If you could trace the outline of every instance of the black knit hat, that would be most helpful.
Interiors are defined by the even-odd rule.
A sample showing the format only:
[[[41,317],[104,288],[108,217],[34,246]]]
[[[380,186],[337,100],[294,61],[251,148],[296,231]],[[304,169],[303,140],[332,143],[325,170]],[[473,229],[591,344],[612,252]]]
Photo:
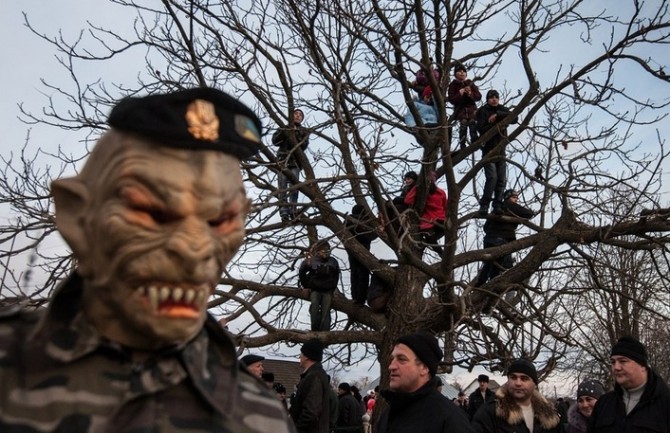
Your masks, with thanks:
[[[508,376],[513,373],[519,373],[524,374],[530,377],[536,385],[539,382],[536,369],[533,363],[526,359],[521,358],[513,361],[510,365],[507,371]]]
[[[249,366],[254,363],[264,360],[265,358],[262,356],[254,354],[248,354],[240,359],[241,363],[245,365],[245,366]]]
[[[496,97],[499,98],[499,92],[496,90],[489,90],[486,95],[486,99],[488,99],[492,97]]]
[[[395,344],[404,344],[410,348],[416,355],[427,367],[432,377],[436,374],[439,361],[443,358],[443,354],[435,337],[429,333],[423,332],[419,332],[417,333],[403,336],[398,339]]]
[[[351,387],[348,383],[344,382],[339,384],[338,389],[340,389],[347,393],[351,392]]]
[[[577,392],[577,398],[584,396],[589,396],[597,399],[605,393],[604,387],[600,382],[595,380],[588,379],[581,382],[578,387]]]
[[[455,65],[453,71],[455,73],[459,71],[463,71],[467,72],[467,68],[463,64],[459,63]]]
[[[643,344],[633,337],[631,336],[622,336],[612,348],[611,356],[619,355],[624,356],[636,362],[641,365],[646,366],[648,365],[648,359],[646,350]]]
[[[410,178],[415,181],[418,179],[418,175],[416,172],[412,171],[408,171],[404,176],[403,178],[405,179]]]
[[[324,351],[323,345],[320,340],[316,339],[311,339],[304,343],[300,351],[308,358],[316,362],[321,362],[323,357],[323,349]]]
[[[158,94],[142,97],[128,97],[121,100],[111,111],[108,122],[114,129],[137,134],[160,145],[191,150],[215,150],[235,156],[240,159],[245,159],[257,153],[260,147],[262,126],[260,121],[253,111],[236,99],[218,90],[210,88],[195,88],[163,94]]]

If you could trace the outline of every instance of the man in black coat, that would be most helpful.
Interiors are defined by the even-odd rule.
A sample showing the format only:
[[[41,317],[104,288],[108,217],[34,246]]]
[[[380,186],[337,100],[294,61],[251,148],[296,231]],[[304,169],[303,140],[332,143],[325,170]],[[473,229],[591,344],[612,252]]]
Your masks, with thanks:
[[[361,431],[362,427],[362,406],[355,398],[351,392],[351,387],[348,383],[344,382],[338,386],[338,397],[339,401],[338,408],[338,414],[336,426],[336,432],[342,432],[357,433]]]
[[[589,421],[588,433],[607,433],[670,432],[670,391],[665,381],[649,367],[645,346],[634,338],[629,336],[623,336],[611,349],[611,368],[615,383],[614,390],[601,396],[596,403]]]
[[[404,433],[408,432],[435,433],[473,433],[466,414],[451,401],[436,390],[437,381],[436,374],[438,364],[443,355],[435,337],[427,333],[421,332],[401,337],[397,340],[391,355],[391,361],[389,367],[390,378],[389,389],[381,392],[382,397],[390,404],[381,415],[375,429],[375,433]]]
[[[487,402],[494,400],[494,394],[489,388],[489,376],[485,374],[480,374],[478,377],[479,388],[470,394],[467,408],[470,419],[472,419],[479,408],[483,406]]]
[[[507,372],[508,382],[495,391],[495,400],[487,403],[476,413],[472,421],[476,433],[562,433],[560,419],[553,405],[542,396],[537,389],[538,379],[537,372],[533,364],[525,359],[518,359],[511,363]]]
[[[298,433],[330,433],[330,387],[328,381],[328,377],[321,364],[323,353],[323,344],[317,339],[312,339],[303,344],[300,355],[300,365],[304,370],[299,381],[295,395],[291,402],[290,415],[294,422]]]
[[[299,149],[304,152],[309,144],[309,133],[302,125],[304,118],[303,110],[297,109],[293,111],[293,117],[292,128],[290,122],[287,128],[278,129],[272,136],[272,143],[278,147],[277,158],[280,170],[278,173],[278,187],[280,207],[279,211],[282,221],[289,221],[296,217],[296,211],[295,206],[298,199],[298,189],[290,189],[295,183],[288,173],[291,173],[295,180],[299,180],[301,169],[300,160],[296,155]]]
[[[518,204],[519,192],[510,189],[504,192],[504,201],[501,208],[496,211],[496,215],[489,217],[485,223],[483,228],[485,235],[483,242],[483,248],[492,248],[516,240],[516,229],[520,222],[518,218],[528,219],[534,217],[534,212],[523,206]],[[497,259],[485,261],[480,272],[475,286],[479,287],[497,276],[505,270],[510,269],[514,264],[512,254],[509,253]]]
[[[376,228],[377,222],[375,217],[362,205],[357,204],[353,206],[351,214],[346,221],[346,227],[354,238],[367,250],[370,250],[372,241],[378,237]],[[351,248],[346,248],[350,266],[350,280],[352,300],[359,305],[364,305],[366,301],[370,282],[370,277],[371,273],[367,266],[361,262],[355,252]]]
[[[507,175],[505,147],[508,141],[506,126],[500,126],[500,122],[517,123],[517,117],[509,118],[511,111],[499,102],[499,93],[495,90],[489,90],[486,96],[487,103],[476,111],[477,128],[481,137],[490,130],[496,131],[486,142],[482,148],[482,160],[487,159],[487,155],[491,160],[484,165],[485,183],[480,201],[480,214],[486,215],[492,199],[494,208],[501,206],[503,192],[506,186]]]

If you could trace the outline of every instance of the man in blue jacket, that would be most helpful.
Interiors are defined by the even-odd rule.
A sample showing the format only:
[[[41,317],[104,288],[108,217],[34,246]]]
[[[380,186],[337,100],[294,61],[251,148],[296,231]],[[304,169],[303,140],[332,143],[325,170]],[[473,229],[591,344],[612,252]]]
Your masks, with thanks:
[[[664,380],[648,366],[647,352],[643,344],[631,336],[622,336],[612,348],[611,353],[611,368],[615,383],[614,390],[601,396],[595,406],[589,421],[588,433],[630,433],[653,432],[659,433],[670,432],[670,391]]]

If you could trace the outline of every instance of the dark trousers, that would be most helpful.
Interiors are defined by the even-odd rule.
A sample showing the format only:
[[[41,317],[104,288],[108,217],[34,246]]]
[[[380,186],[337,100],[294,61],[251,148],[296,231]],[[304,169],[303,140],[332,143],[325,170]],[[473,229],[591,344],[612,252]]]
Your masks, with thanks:
[[[461,149],[466,148],[467,136],[469,130],[470,135],[471,143],[477,140],[479,136],[477,129],[476,123],[475,119],[467,120],[464,119],[459,122],[459,145]]]
[[[348,255],[350,267],[350,280],[352,299],[357,303],[362,305],[366,302],[368,290],[370,282],[370,272],[367,267],[355,258],[353,254]]]
[[[482,196],[480,202],[479,202],[482,207],[487,207],[493,199],[494,207],[502,205],[502,198],[506,185],[507,175],[505,153],[502,152],[499,160],[485,164],[484,166],[485,182]],[[482,158],[486,157],[489,151],[482,151]]]
[[[490,280],[491,280],[499,275],[503,272],[513,267],[514,263],[513,258],[511,254],[507,254],[495,260],[485,261],[481,269],[475,286],[478,287],[483,285]],[[484,248],[489,248],[503,245],[508,242],[504,238],[484,236],[483,244]]]

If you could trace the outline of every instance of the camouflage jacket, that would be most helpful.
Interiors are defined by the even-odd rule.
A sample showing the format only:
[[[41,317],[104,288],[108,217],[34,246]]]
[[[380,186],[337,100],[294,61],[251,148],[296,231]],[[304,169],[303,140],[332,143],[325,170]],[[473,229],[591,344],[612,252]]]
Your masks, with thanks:
[[[60,287],[45,314],[30,312],[17,312],[0,319],[0,433],[77,432],[210,432],[254,433],[258,432],[287,433],[295,431],[280,401],[258,380],[242,370],[237,360],[233,343],[215,320],[209,316],[203,329],[196,338],[180,347],[173,347],[154,354],[142,363],[132,361],[130,350],[100,337],[88,323],[81,311],[81,279],[75,274]]]

